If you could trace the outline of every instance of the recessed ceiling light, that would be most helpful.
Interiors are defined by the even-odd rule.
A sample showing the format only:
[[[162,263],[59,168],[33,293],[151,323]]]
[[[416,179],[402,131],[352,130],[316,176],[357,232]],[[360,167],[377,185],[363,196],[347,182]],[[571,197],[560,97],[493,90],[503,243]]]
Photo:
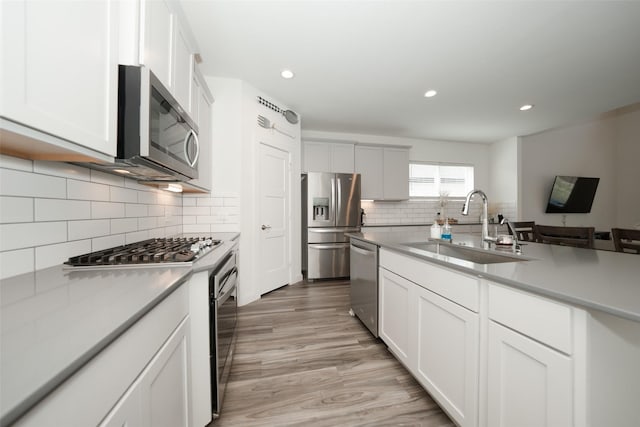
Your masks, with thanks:
[[[524,104],[526,105],[522,105],[519,109],[521,111],[526,111],[531,109],[535,106],[532,104]]]
[[[291,79],[294,77],[294,73],[290,70],[288,69],[286,69],[281,72],[281,76],[286,79]]]
[[[437,91],[432,89],[429,90],[424,93],[424,97],[430,98],[431,97],[435,96],[437,93]]]

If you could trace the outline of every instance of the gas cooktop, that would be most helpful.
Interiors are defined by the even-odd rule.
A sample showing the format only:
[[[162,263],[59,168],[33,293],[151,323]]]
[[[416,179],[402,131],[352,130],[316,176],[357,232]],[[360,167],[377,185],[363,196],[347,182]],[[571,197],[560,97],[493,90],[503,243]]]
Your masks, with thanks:
[[[190,237],[188,238],[155,238],[72,257],[64,263],[71,268],[78,268],[87,267],[91,268],[104,267],[143,266],[174,265],[190,265],[198,258],[212,250],[216,246],[222,241],[204,237]]]

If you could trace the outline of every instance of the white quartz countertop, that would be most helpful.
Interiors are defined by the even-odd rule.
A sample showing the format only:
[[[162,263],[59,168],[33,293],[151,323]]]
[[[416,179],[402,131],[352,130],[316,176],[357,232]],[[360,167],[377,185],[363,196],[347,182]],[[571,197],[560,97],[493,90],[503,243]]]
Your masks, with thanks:
[[[427,237],[425,233],[384,232],[366,231],[362,233],[350,233],[351,237],[362,240],[415,257],[504,284],[586,308],[594,309],[640,322],[640,255],[528,242],[523,242],[521,256],[529,260],[492,264],[478,264],[414,248],[403,244],[413,242],[427,242]],[[468,235],[454,235],[454,243],[462,243],[467,246],[480,247],[480,237]]]
[[[213,234],[213,238],[225,241],[193,264],[184,266],[132,267],[98,270],[65,270],[62,265],[6,279],[0,281],[0,425],[11,423],[83,366],[177,288],[186,282],[193,272],[214,269],[235,244],[231,239],[237,239],[238,233]]]

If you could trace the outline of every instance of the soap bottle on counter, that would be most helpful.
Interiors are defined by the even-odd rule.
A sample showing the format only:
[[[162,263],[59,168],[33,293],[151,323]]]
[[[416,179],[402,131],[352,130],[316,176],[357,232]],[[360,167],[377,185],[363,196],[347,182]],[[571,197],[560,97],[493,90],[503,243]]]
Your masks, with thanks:
[[[436,219],[430,229],[430,237],[436,239],[440,239],[441,237],[441,228]]]
[[[448,222],[448,218],[446,218],[444,224],[442,228],[441,239],[444,240],[451,242],[452,240],[451,227]]]

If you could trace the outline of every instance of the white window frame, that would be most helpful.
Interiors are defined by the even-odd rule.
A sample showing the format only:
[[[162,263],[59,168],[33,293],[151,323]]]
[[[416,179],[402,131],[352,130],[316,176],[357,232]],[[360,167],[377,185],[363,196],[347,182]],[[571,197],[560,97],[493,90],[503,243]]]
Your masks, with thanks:
[[[451,166],[452,167],[466,167],[471,168],[470,173],[472,181],[467,185],[468,189],[465,194],[459,195],[448,195],[448,199],[464,199],[469,191],[473,190],[475,183],[475,165],[472,164],[458,163],[430,162],[426,161],[410,161],[409,187],[411,191],[411,185],[412,180],[411,171],[411,164],[438,166],[438,168]],[[440,180],[440,170],[438,170],[438,175],[434,178],[438,185],[438,193],[440,194],[427,196],[414,196],[410,194],[410,200],[439,200],[441,196],[439,188]]]

